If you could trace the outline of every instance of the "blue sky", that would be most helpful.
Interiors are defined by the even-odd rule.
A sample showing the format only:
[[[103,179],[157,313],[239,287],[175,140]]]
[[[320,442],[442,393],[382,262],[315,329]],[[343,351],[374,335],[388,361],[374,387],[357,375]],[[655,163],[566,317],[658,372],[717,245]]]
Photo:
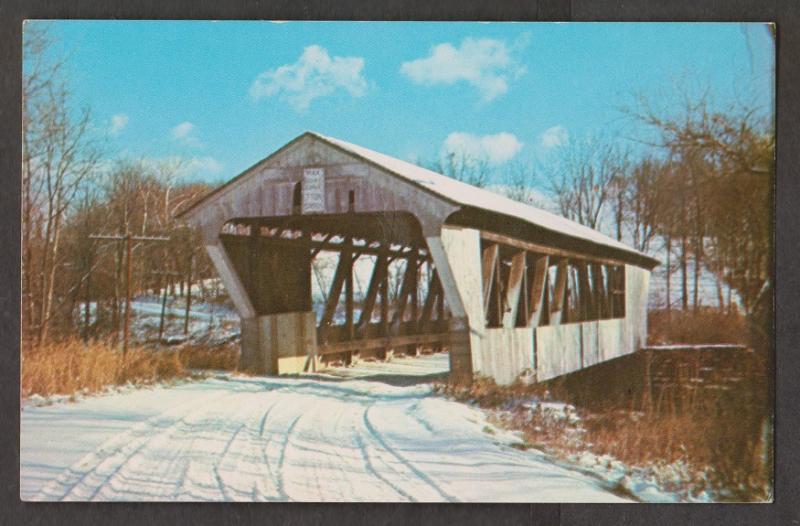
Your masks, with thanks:
[[[226,181],[304,131],[313,130],[409,160],[429,160],[449,149],[458,149],[486,157],[498,168],[512,160],[537,160],[565,141],[588,134],[631,136],[640,133],[619,111],[638,91],[658,102],[669,101],[676,85],[708,86],[720,105],[743,99],[769,108],[772,104],[774,49],[765,24],[558,23],[410,23],[58,21],[52,30],[68,57],[70,85],[78,103],[91,107],[97,129],[105,136],[108,155],[155,158],[183,157],[191,168],[191,179]]]

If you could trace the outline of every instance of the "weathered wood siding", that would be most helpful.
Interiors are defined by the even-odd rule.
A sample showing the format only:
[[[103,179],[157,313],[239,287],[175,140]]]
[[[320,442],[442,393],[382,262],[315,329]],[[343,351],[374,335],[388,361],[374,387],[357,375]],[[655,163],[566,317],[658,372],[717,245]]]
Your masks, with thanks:
[[[647,333],[647,302],[650,271],[626,264],[625,273],[625,317],[616,319],[571,323],[536,328],[535,348],[537,365],[537,380],[546,380],[634,352],[645,345]]]
[[[350,191],[354,194],[354,212],[409,211],[420,220],[426,235],[437,233],[445,217],[455,211],[457,207],[428,192],[411,185],[390,173],[375,166],[358,160],[321,141],[306,137],[255,167],[249,176],[232,182],[212,197],[192,221],[202,225],[207,244],[213,244],[222,225],[230,219],[237,218],[291,215],[295,185],[303,180],[303,169],[311,167],[322,167],[325,171],[324,195],[325,213],[342,213],[348,211]]]
[[[310,370],[315,370],[316,362],[316,320],[313,312],[295,312],[268,315],[242,320],[242,350],[241,365],[243,369],[249,369],[258,374],[293,374],[303,372],[308,364]]]
[[[648,302],[650,271],[631,265],[626,265],[626,318],[626,335],[630,353],[646,345],[647,335],[647,306]]]
[[[469,335],[472,369],[473,373],[482,373],[483,362],[480,358],[480,352],[485,324],[483,305],[480,248],[480,235],[478,231],[473,229],[444,227],[441,234],[441,243],[448,260],[457,289],[453,291],[445,290],[448,301],[452,303],[452,295],[457,293],[463,307],[469,323]]]
[[[509,385],[526,369],[533,370],[533,328],[490,328],[485,331],[478,353],[473,350],[473,361],[479,361],[481,368],[481,374],[493,378],[499,385]]]

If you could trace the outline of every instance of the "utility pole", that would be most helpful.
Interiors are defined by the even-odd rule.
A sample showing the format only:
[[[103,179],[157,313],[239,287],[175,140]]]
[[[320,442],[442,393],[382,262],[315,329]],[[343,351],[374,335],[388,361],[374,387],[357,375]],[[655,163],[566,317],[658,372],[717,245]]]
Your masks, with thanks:
[[[184,328],[183,329],[184,335],[188,335],[189,329],[189,322],[192,297],[192,283],[193,277],[194,255],[193,249],[190,254],[189,261],[187,287],[186,300],[184,324]]]
[[[158,338],[159,344],[161,344],[164,331],[166,303],[168,289],[171,282],[171,278],[168,283],[164,276],[172,277],[176,277],[180,275],[180,273],[175,271],[161,271],[151,271],[151,274],[161,276],[159,281],[161,285],[162,299],[159,326],[159,333]]]
[[[132,241],[145,242],[154,242],[169,241],[170,237],[154,236],[135,236],[127,232],[123,235],[89,235],[90,239],[113,241],[118,242],[123,240],[126,244],[126,291],[125,314],[123,329],[123,357],[127,354],[129,338],[131,302],[132,266],[131,258],[133,249]]]

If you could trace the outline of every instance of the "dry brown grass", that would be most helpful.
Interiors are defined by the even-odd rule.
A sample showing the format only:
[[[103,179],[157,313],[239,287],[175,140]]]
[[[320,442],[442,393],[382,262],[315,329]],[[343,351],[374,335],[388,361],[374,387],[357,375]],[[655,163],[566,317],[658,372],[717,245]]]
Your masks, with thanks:
[[[681,343],[690,344],[710,344],[725,343],[749,345],[750,337],[745,317],[737,312],[726,313],[714,308],[699,308],[684,311],[673,309],[669,311],[664,309],[648,311],[648,343],[652,345]]]
[[[187,346],[177,349],[132,347],[124,359],[118,347],[109,342],[101,341],[86,343],[77,339],[68,339],[38,346],[23,342],[21,356],[21,394],[24,399],[34,394],[45,396],[57,394],[70,395],[80,392],[88,394],[98,392],[109,386],[128,384],[146,384],[190,376],[191,370],[221,370],[236,371],[240,352],[237,345],[229,344],[221,347]]]
[[[239,345],[231,343],[223,346],[217,346],[213,347],[205,346],[186,346],[180,349],[179,354],[180,362],[188,369],[224,370],[229,371],[237,371],[240,353]]]
[[[516,399],[529,398],[533,396],[544,397],[547,389],[540,384],[525,385],[518,381],[508,386],[499,386],[493,379],[477,375],[469,386],[458,384],[440,384],[439,390],[461,402],[474,403],[484,408],[496,408],[502,405],[507,404]]]
[[[770,472],[763,454],[765,446],[761,435],[763,420],[753,419],[747,410],[739,412],[730,410],[710,417],[699,413],[667,414],[646,413],[635,415],[624,412],[585,415],[583,422],[587,441],[591,443],[593,452],[600,454],[608,454],[630,465],[641,465],[682,461],[705,471],[709,486],[723,491],[725,499],[740,501],[757,501],[769,498]]]
[[[546,400],[549,396],[541,385],[526,386],[518,383],[505,387],[496,385],[491,379],[479,378],[469,387],[451,385],[441,388],[442,392],[461,401],[474,403],[484,408],[501,409],[506,416],[499,423],[509,428],[522,431],[528,444],[562,458],[588,450],[597,455],[609,455],[631,466],[664,465],[680,462],[694,467],[696,479],[684,482],[696,492],[711,488],[721,499],[737,501],[759,501],[771,497],[771,471],[765,453],[770,438],[763,435],[766,414],[759,401],[747,394],[752,391],[746,385],[734,392],[702,393],[692,405],[667,404],[659,410],[634,411],[619,408],[596,411],[578,409],[581,419],[577,425],[536,411],[532,412],[522,403],[532,399]],[[648,407],[640,402],[637,407]]]
[[[23,398],[35,394],[46,396],[55,394],[94,393],[113,385],[123,385],[128,383],[143,384],[183,377],[187,373],[176,352],[131,348],[125,357],[116,347],[107,342],[101,341],[86,343],[76,339],[71,339],[37,346],[23,344],[21,355],[21,394]]]

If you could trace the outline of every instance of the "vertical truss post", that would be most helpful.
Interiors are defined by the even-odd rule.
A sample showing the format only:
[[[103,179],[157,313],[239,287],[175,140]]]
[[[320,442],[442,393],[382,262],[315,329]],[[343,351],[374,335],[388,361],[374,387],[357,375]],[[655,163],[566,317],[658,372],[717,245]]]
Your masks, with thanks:
[[[353,260],[352,237],[347,237],[344,250],[342,254],[346,261],[345,280],[345,323],[347,339],[352,340],[355,335],[354,323],[353,278]],[[350,356],[348,355],[348,364],[350,361]]]
[[[530,286],[530,309],[528,317],[528,326],[536,328],[539,325],[542,318],[543,313],[547,307],[547,276],[549,265],[549,256],[545,255],[535,259],[533,275]]]
[[[550,323],[555,326],[567,320],[564,312],[566,300],[567,288],[568,261],[565,257],[558,262],[557,267],[556,281],[553,294],[553,308],[550,314]]]

